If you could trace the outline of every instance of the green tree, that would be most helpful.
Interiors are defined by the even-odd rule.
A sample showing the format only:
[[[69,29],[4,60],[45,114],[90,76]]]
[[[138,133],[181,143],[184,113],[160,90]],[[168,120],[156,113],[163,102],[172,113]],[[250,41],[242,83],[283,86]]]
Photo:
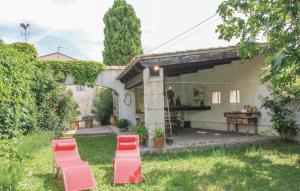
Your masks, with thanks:
[[[109,124],[109,118],[113,113],[113,99],[112,90],[105,88],[101,88],[97,93],[93,111],[92,111],[95,115],[97,120],[103,125],[105,125]]]
[[[243,59],[251,58],[255,55],[263,53],[266,57],[265,62],[266,67],[261,82],[268,86],[271,91],[272,96],[263,98],[263,106],[271,111],[269,114],[271,117],[272,125],[278,132],[283,137],[290,134],[295,134],[296,124],[291,115],[291,111],[287,107],[292,99],[299,98],[300,92],[300,0],[262,0],[258,1],[248,0],[226,0],[219,5],[218,12],[223,20],[222,24],[218,25],[216,31],[220,33],[219,38],[229,41],[234,38],[239,39],[238,50],[239,56]],[[260,41],[265,41],[265,43],[257,43]]]
[[[142,53],[141,38],[141,24],[134,11],[133,7],[124,0],[115,0],[113,6],[109,9],[105,15],[103,20],[105,25],[104,32],[105,36],[104,43],[103,60],[104,64],[111,65],[124,65],[128,64],[133,57]]]
[[[296,83],[300,73],[300,12],[300,0],[263,0],[259,1],[245,0],[228,0],[221,3],[218,9],[218,13],[223,18],[223,23],[217,26],[217,30],[220,34],[220,38],[229,41],[234,38],[240,39],[239,48],[239,56],[244,59],[253,57],[255,54],[262,53],[266,54],[266,59],[267,69],[263,78],[263,82],[268,84],[275,88],[281,88],[286,89],[290,86]],[[267,42],[262,45],[257,43],[258,39],[260,39],[262,38]]]

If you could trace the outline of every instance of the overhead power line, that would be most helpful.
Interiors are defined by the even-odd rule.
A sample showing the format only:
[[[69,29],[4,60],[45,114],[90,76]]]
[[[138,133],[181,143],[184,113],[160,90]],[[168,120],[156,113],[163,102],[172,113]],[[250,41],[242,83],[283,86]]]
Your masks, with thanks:
[[[187,36],[185,36],[185,37],[174,42],[174,43],[167,47],[161,50],[164,51],[170,48],[183,41],[189,38],[205,28],[219,20],[220,19],[219,17],[215,19],[202,27],[198,29],[192,33]]]
[[[169,43],[178,38],[194,29],[199,26],[206,22],[218,14],[216,12],[215,14],[211,16],[197,24],[190,28],[178,35],[165,42],[154,48],[149,51],[148,53],[150,53]]]

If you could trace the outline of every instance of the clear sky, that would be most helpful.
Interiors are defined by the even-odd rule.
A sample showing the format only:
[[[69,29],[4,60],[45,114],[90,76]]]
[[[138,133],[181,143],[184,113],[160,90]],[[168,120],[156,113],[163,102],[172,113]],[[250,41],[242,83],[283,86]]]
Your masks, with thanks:
[[[40,55],[56,52],[58,46],[64,47],[60,51],[77,59],[92,60],[102,61],[103,42],[104,38],[103,30],[104,28],[103,17],[106,11],[112,6],[113,0],[0,0],[0,38],[8,43],[24,40],[19,25],[21,22],[30,23],[30,33],[29,42],[34,43],[37,48]],[[222,0],[128,0],[126,1],[134,7],[138,18],[140,18],[142,26],[142,44],[145,53],[164,42],[181,33],[187,29],[199,23],[215,13]],[[154,53],[203,48],[226,46],[237,43],[233,42],[228,43],[218,39],[218,34],[215,33],[216,24],[220,24],[221,20],[216,16],[204,24],[196,28],[179,39],[172,42],[153,52]]]

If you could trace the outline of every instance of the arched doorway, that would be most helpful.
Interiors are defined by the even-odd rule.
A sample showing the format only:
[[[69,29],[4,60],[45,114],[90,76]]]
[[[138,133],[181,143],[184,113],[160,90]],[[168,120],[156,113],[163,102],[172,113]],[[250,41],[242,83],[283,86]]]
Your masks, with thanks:
[[[131,124],[135,124],[136,122],[135,109],[135,95],[133,91],[125,89],[125,85],[118,80],[117,78],[123,70],[126,67],[122,66],[107,66],[98,76],[95,83],[95,87],[104,87],[113,90],[113,97],[115,105],[113,106],[119,111],[115,113],[119,114],[117,115],[118,119],[125,119],[129,120]],[[66,80],[66,85],[70,86],[75,85],[74,83],[74,79],[72,76],[68,76]],[[87,98],[85,99],[89,99],[91,98]],[[87,100],[90,101],[92,100]]]
[[[125,66],[107,66],[99,75],[97,78],[95,85],[112,89],[115,93],[114,94],[114,102],[117,102],[116,106],[118,110],[118,118],[121,119],[125,119],[129,120],[132,124],[136,124],[135,107],[135,95],[133,91],[127,90],[125,89],[125,85],[118,80],[117,79],[117,78],[123,70]]]

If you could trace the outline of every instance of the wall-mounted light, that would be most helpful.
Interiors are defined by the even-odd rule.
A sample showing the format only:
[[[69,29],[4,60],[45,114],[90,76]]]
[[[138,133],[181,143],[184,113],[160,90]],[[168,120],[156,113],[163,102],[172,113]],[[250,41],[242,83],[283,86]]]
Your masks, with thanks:
[[[159,65],[154,65],[156,66],[152,66],[150,69],[150,76],[159,76],[160,70],[160,69]]]
[[[161,68],[157,65],[155,67],[154,65],[154,70],[157,71]]]

